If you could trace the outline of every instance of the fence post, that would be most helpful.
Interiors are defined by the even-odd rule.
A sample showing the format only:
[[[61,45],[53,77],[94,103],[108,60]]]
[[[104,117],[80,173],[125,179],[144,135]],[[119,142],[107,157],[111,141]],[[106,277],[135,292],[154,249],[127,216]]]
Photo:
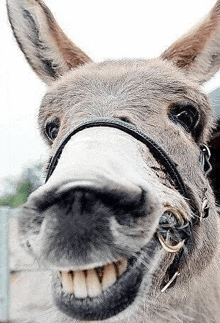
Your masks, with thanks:
[[[0,207],[0,322],[7,322],[9,319],[10,295],[9,294],[9,274],[8,253],[8,223],[9,207]]]

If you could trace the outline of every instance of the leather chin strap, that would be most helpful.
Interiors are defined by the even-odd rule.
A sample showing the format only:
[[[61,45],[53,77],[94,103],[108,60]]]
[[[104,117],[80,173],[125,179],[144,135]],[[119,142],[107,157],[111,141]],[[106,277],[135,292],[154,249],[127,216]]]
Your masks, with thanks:
[[[195,202],[193,196],[183,180],[176,166],[178,166],[158,144],[152,139],[133,125],[114,118],[110,119],[100,118],[98,119],[86,121],[76,126],[73,130],[68,133],[59,146],[49,163],[47,176],[45,182],[47,182],[57,165],[60,157],[65,146],[68,142],[75,134],[88,128],[97,127],[110,127],[118,129],[125,132],[144,144],[146,145],[153,156],[170,176],[170,180],[172,184],[186,200],[190,207],[194,215],[192,222],[186,222],[183,226],[177,225],[172,228],[174,233],[181,240],[186,240],[186,242],[192,238],[192,226],[198,223],[201,218],[207,217],[209,213],[209,209],[208,205],[204,205],[204,212],[200,213],[198,206]],[[201,146],[200,160],[199,158],[200,165],[206,177],[211,170],[211,166],[209,161],[210,157],[210,152],[207,146]],[[180,266],[183,250],[183,248],[175,258],[169,270],[169,277],[172,276],[168,282],[162,290],[162,291],[168,288],[178,275],[178,267]],[[166,234],[167,227],[161,225],[158,230],[163,234]],[[204,200],[202,204],[205,204]]]

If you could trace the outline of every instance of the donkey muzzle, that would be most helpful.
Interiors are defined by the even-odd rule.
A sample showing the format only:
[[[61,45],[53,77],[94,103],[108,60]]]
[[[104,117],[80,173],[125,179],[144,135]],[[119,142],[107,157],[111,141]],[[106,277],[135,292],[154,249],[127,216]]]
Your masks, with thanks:
[[[30,196],[24,208],[21,219],[23,234],[27,216],[32,216],[40,218],[38,227],[33,228],[32,242],[28,241],[36,256],[45,263],[60,268],[82,268],[91,264],[100,264],[131,256],[149,241],[156,229],[161,211],[157,197],[151,191],[149,182],[152,182],[150,170],[146,171],[147,167],[143,161],[139,143],[133,138],[117,129],[103,128],[91,128],[77,134],[65,145],[56,167],[52,175],[47,182]],[[141,176],[145,172],[145,179]],[[127,241],[129,235],[129,244]],[[145,180],[149,177],[149,181]]]

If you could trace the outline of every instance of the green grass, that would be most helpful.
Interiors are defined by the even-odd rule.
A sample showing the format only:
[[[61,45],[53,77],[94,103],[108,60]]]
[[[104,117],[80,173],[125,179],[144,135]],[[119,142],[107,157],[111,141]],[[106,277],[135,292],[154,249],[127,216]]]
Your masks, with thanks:
[[[5,206],[10,206],[11,208],[15,208],[25,203],[26,202],[28,197],[33,190],[32,188],[32,184],[29,182],[23,182],[19,184],[16,194],[0,199],[0,205]]]

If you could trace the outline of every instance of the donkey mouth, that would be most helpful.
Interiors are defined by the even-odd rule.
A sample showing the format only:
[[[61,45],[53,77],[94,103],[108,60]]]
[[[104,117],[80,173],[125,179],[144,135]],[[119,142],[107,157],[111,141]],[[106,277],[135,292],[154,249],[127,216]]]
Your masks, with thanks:
[[[101,267],[97,267],[92,269],[76,271],[59,271],[54,279],[54,298],[57,305],[63,312],[73,318],[81,320],[102,320],[110,318],[118,314],[123,311],[133,303],[138,294],[143,278],[149,274],[149,281],[150,277],[149,269],[155,255],[157,254],[156,250],[160,246],[153,238],[143,249],[128,260],[124,259],[115,263],[109,263]]]
[[[101,295],[103,291],[112,286],[128,268],[128,260],[124,260],[114,263],[109,263],[101,267],[96,267],[92,269],[76,271],[67,271],[69,272],[61,271],[58,272],[58,276],[61,282],[63,289],[69,294],[73,294],[76,298],[85,299],[88,297],[92,298]]]
[[[91,267],[91,265],[86,269],[80,270],[58,271],[54,278],[54,297],[56,305],[66,314],[73,318],[81,320],[104,320],[117,315],[132,305],[140,293],[148,293],[151,283],[151,278],[156,269],[156,264],[160,258],[160,251],[164,249],[169,252],[174,253],[182,248],[184,241],[179,241],[181,237],[181,230],[177,231],[178,241],[175,240],[174,229],[179,224],[184,231],[186,228],[180,215],[172,210],[168,209],[161,218],[157,232],[145,246],[140,251],[135,253],[131,258],[105,264],[101,267]]]

